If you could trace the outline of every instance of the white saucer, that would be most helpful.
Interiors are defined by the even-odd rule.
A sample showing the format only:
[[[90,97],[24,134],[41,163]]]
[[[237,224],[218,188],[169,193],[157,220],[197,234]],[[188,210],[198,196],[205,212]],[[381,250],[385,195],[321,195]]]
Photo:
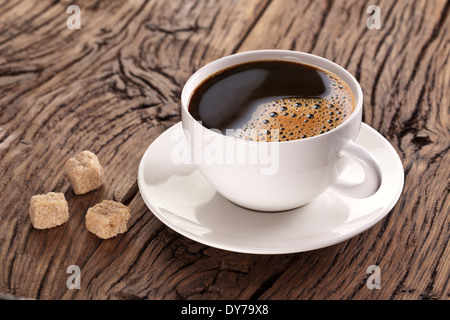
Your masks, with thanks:
[[[173,230],[191,239],[206,245],[230,251],[255,254],[282,254],[309,251],[333,245],[342,242],[359,234],[373,226],[388,214],[400,197],[404,182],[404,174],[402,164],[396,152],[389,142],[376,131],[363,123],[360,135],[356,142],[370,151],[380,164],[382,171],[382,184],[377,194],[365,199],[355,199],[343,196],[329,190],[304,207],[281,213],[266,213],[247,210],[232,203],[219,195],[194,165],[176,165],[171,162],[171,151],[176,143],[171,138],[172,130],[181,130],[181,122],[163,133],[148,149],[141,160],[138,175],[138,181],[140,192],[146,204],[157,218]],[[343,174],[343,178],[353,181],[363,180],[363,171],[357,165],[351,164]]]

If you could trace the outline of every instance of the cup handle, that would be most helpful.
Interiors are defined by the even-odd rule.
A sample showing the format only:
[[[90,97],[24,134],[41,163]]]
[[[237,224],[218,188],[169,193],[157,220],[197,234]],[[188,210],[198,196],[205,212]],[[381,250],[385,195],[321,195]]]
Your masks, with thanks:
[[[364,171],[365,177],[363,182],[355,184],[347,182],[341,179],[337,181],[334,185],[330,187],[332,191],[354,198],[360,199],[367,198],[375,194],[378,190],[382,181],[382,175],[380,166],[377,161],[367,150],[353,142],[350,140],[341,152],[339,156],[340,157],[347,155],[357,160]]]

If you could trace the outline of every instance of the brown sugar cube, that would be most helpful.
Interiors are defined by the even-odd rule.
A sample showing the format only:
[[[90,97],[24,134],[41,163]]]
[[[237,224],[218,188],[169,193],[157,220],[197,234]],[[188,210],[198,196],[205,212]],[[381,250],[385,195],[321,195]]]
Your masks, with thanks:
[[[101,187],[103,180],[103,169],[96,155],[89,151],[83,151],[74,157],[67,160],[65,164],[65,171],[74,191],[76,195],[84,194],[97,189]]]
[[[130,209],[126,206],[120,203],[108,200],[106,200],[88,209],[86,216],[86,226],[88,230],[103,239],[109,239],[127,231],[127,223],[130,217]]]
[[[37,229],[46,229],[55,227],[61,225],[67,221],[69,217],[68,204],[63,193],[54,193],[52,192],[47,194],[34,196],[31,198],[30,205],[29,213],[32,225]]]

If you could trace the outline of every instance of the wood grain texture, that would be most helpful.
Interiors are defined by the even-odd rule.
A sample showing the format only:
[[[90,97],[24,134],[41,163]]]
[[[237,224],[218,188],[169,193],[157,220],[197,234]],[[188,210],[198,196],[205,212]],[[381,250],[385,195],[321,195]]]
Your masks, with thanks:
[[[382,30],[369,30],[366,25],[370,1],[219,0],[77,1],[82,13],[82,30],[67,30],[66,25],[68,1],[0,1],[0,292],[28,298],[49,299],[450,299],[449,199],[450,181],[450,95],[450,1],[434,0],[432,6],[426,0],[408,1],[380,0],[377,4],[382,10]],[[139,193],[136,181],[137,167],[145,150],[161,133],[180,120],[180,95],[184,83],[195,70],[213,60],[236,52],[264,48],[290,49],[313,53],[332,60],[346,68],[360,81],[365,96],[364,121],[385,136],[399,153],[405,169],[405,188],[400,200],[388,216],[368,231],[341,244],[305,253],[272,256],[237,254],[208,247],[185,238],[166,227],[147,209]],[[88,208],[104,199],[120,201],[130,206],[132,214],[128,233],[104,242],[88,232],[84,225],[84,215]],[[64,176],[63,165],[67,158],[84,149],[95,151],[105,168],[107,184],[100,189],[83,196],[75,196]],[[56,190],[65,193],[70,209],[70,221],[63,226],[45,231],[33,230],[28,215],[29,201],[32,195]],[[379,265],[382,272],[382,290],[368,290],[366,268],[371,265]],[[81,268],[82,286],[81,290],[68,290],[66,268],[75,264]]]

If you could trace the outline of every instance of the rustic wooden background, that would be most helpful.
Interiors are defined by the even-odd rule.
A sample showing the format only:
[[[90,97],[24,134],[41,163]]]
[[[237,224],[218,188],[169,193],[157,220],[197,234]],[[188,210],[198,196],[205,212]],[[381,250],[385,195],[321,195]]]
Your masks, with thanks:
[[[450,118],[450,1],[343,0],[329,1],[297,0],[200,0],[66,1],[0,0],[0,293],[42,299],[450,299],[450,257],[449,236]],[[373,228],[346,242],[320,250],[289,255],[264,256],[232,253],[208,247],[189,240],[167,228],[147,209],[138,191],[136,180],[138,164],[146,148],[164,131],[180,120],[179,100],[183,84],[195,70],[214,59],[237,52],[265,48],[293,49],[323,56],[347,68],[360,82],[365,94],[364,121],[386,137],[401,156],[406,176],[404,192],[391,213]],[[129,232],[112,240],[102,241],[87,231],[84,225],[84,214],[88,208],[104,199],[113,199],[129,205],[132,211]],[[83,148],[97,153],[106,170],[106,186],[84,196],[75,196],[64,176],[63,162]],[[32,228],[28,215],[31,195],[61,190],[68,200],[71,216],[67,224],[51,230],[39,231]],[[368,30],[366,9],[374,3],[381,8],[382,30]],[[81,30],[68,30],[66,9],[71,3],[81,7]],[[366,268],[375,264],[381,268],[382,290],[368,290]],[[81,269],[81,290],[67,290],[68,265],[78,265]]]

